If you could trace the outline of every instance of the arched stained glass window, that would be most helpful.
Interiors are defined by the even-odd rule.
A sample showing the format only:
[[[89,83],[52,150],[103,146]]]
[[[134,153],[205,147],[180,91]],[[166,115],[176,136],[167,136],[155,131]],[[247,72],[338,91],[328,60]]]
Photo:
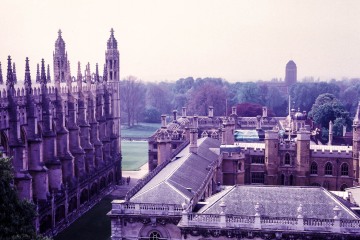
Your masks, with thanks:
[[[349,167],[347,163],[343,163],[341,166],[341,175],[344,176],[348,176],[349,174]]]
[[[325,175],[332,175],[332,165],[329,161],[327,164],[326,162],[325,169]]]
[[[310,174],[318,174],[318,167],[316,162],[312,162],[311,165],[310,170]]]

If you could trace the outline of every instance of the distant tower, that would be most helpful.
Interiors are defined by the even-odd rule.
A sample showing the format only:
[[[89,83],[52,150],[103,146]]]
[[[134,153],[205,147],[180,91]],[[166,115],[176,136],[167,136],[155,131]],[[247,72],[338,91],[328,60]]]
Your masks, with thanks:
[[[295,84],[297,81],[297,67],[294,61],[290,60],[286,65],[285,80],[286,85],[289,86]]]
[[[58,37],[55,43],[55,52],[53,52],[54,77],[54,81],[57,82],[66,82],[66,75],[68,68],[68,64],[67,53],[65,47],[65,43],[61,35],[61,30],[59,30],[58,33]]]

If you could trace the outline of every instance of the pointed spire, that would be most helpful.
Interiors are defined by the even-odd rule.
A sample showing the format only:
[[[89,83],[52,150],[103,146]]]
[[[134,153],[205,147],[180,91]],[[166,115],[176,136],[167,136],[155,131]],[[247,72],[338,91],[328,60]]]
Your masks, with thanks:
[[[90,91],[91,79],[90,63],[88,62],[87,66],[86,67],[85,73],[86,81],[88,87],[88,91]]]
[[[360,124],[360,102],[359,100],[355,116],[353,120],[353,126],[356,125]]]
[[[47,83],[45,71],[45,62],[43,58],[41,61],[41,71],[40,82],[41,84],[45,84]]]
[[[117,49],[117,41],[114,36],[114,31],[112,27],[110,31],[111,33],[110,37],[107,43],[107,49]]]
[[[14,83],[13,80],[13,76],[12,69],[11,58],[9,54],[8,59],[7,75],[7,79],[6,84],[8,87],[13,87]]]
[[[106,82],[107,80],[107,68],[106,64],[104,64],[103,77],[103,82]]]
[[[77,84],[80,92],[82,89],[82,80],[81,65],[79,60],[78,64],[77,79]]]
[[[98,63],[96,63],[96,68],[95,77],[95,81],[97,84],[100,80],[98,67]]]
[[[55,53],[64,53],[65,51],[65,43],[63,39],[62,38],[62,32],[59,28],[58,35],[58,37],[55,43]]]
[[[70,62],[68,59],[68,68],[66,74],[66,82],[69,89],[70,92],[71,90],[72,80],[71,73],[70,68],[71,70],[70,66]]]
[[[13,79],[15,85],[17,83],[16,70],[15,61],[13,64]]]
[[[1,61],[0,63],[0,84],[3,84],[3,79],[2,70]]]
[[[39,83],[40,81],[40,68],[38,63],[37,65],[37,69],[36,78],[36,82]]]
[[[50,66],[48,63],[47,68],[47,82],[50,83],[51,82],[50,71]]]
[[[31,78],[29,64],[29,60],[27,56],[26,58],[25,75],[24,81],[25,89],[27,90],[31,90]]]

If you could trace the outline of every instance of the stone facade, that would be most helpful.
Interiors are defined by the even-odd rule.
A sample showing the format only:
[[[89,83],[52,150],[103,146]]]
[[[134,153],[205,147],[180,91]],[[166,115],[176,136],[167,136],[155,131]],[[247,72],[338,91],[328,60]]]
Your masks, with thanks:
[[[72,77],[70,71],[70,64],[63,39],[60,30],[55,45],[55,50],[53,55],[54,75],[51,81],[49,64],[46,72],[44,59],[38,67],[35,81],[31,80],[28,57],[26,60],[24,81],[20,81],[16,75],[15,65],[8,56],[6,82],[4,83],[0,68],[0,117],[0,132],[2,153],[11,158],[15,174],[15,184],[20,197],[34,201],[37,205],[39,215],[36,221],[37,230],[42,233],[53,235],[70,224],[104,196],[121,178],[120,114],[119,69],[119,53],[113,29],[110,34],[105,55],[104,75],[100,76],[97,64],[95,73],[91,73],[88,63],[83,73],[79,61],[78,66],[77,77]]]
[[[331,145],[332,134],[330,130],[329,145],[318,145],[307,119],[306,113],[293,110],[289,111],[290,115],[286,117],[268,117],[266,107],[264,107],[262,116],[254,117],[238,117],[234,107],[231,116],[186,116],[186,108],[183,108],[183,115],[178,119],[175,113],[172,123],[166,124],[164,115],[162,122],[162,128],[149,138],[149,168],[153,169],[159,164],[169,158],[170,154],[175,151],[178,146],[185,141],[190,141],[196,130],[196,138],[209,137],[221,140],[221,176],[218,180],[221,185],[248,184],[307,186],[321,186],[329,190],[340,190],[357,185],[359,178],[359,159],[360,143],[359,118],[357,114],[354,120],[353,141],[353,146]],[[237,140],[236,134],[244,130],[254,131],[257,139],[243,139]],[[166,132],[166,141],[158,136],[163,136]]]

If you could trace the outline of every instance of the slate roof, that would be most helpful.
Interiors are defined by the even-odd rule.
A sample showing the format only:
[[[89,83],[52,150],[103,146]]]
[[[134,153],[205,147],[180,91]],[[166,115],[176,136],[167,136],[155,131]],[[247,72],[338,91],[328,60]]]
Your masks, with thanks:
[[[215,150],[220,147],[220,141],[218,140],[206,137],[198,139],[198,149],[197,154],[191,153],[189,151],[189,145],[186,147],[169,163],[156,175],[139,191],[130,199],[131,202],[146,203],[163,203],[182,204],[186,198],[188,202],[199,189],[210,170],[208,167],[210,164],[218,159],[219,153],[220,152]],[[187,190],[191,187],[191,191]]]
[[[323,188],[317,187],[301,187],[279,186],[248,186],[234,186],[214,195],[207,199],[208,204],[203,207],[199,210],[199,213],[212,214],[219,214],[221,210],[220,204],[223,200],[226,206],[225,213],[227,214],[240,215],[255,215],[255,209],[254,207],[256,203],[260,203],[260,215],[271,217],[297,217],[297,210],[300,204],[302,204],[303,214],[304,218],[323,218],[332,219],[335,215],[333,209],[336,205],[341,209],[340,214],[340,218],[349,219],[359,219],[356,215],[329,192]]]

